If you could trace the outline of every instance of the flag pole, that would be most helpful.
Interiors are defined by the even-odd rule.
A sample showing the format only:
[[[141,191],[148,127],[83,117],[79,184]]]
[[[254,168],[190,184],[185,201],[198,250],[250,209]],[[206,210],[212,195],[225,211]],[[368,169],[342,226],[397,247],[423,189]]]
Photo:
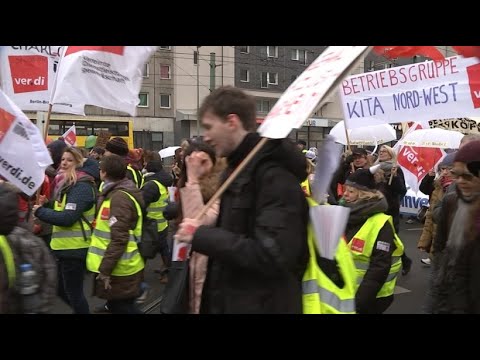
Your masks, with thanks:
[[[44,138],[46,142],[48,137],[49,126],[52,109],[53,104],[49,104],[49,105],[46,122],[45,121]]]
[[[269,139],[267,138],[262,138],[247,156],[241,162],[227,179],[216,192],[204,207],[200,211],[195,218],[196,220],[200,220],[207,210],[212,206],[214,202],[218,200],[224,192],[236,178],[241,171],[246,167],[253,158],[261,149],[265,145]]]
[[[408,131],[409,127],[407,122],[403,122],[401,123],[402,131],[402,136],[400,140],[398,141],[401,141],[405,136]],[[390,174],[390,179],[389,177],[388,185],[390,185],[392,184],[393,176],[394,175]],[[397,153],[393,167],[397,167],[398,163],[397,164],[398,155]]]
[[[351,146],[350,140],[347,127],[347,122],[345,117],[344,122],[344,127],[347,143],[347,147],[350,153],[353,154],[353,152]],[[355,172],[355,168],[352,161],[351,165],[352,173]]]

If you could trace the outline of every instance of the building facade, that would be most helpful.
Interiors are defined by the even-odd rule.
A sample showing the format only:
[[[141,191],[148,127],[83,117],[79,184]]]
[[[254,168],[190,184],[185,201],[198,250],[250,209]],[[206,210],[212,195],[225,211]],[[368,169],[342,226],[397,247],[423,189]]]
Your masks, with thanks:
[[[283,93],[290,85],[328,46],[235,46],[235,86],[243,89],[256,98],[257,106],[257,122],[261,123],[270,110]],[[308,147],[318,147],[324,138],[335,124],[344,118],[339,95],[335,92],[324,104],[313,113],[311,118],[306,121],[304,127],[292,131],[289,136],[293,140],[305,140]],[[351,74],[363,72],[363,57],[355,67]]]

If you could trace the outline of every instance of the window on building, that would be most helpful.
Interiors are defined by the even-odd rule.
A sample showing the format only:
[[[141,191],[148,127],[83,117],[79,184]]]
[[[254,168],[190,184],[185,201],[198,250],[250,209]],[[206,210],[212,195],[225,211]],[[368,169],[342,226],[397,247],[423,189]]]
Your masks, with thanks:
[[[392,68],[393,66],[393,64],[389,62],[384,65],[385,69]]]
[[[271,101],[269,100],[262,99],[258,99],[257,101],[256,99],[257,108],[257,112],[260,113],[268,113],[273,105]]]
[[[146,63],[143,69],[143,73],[142,74],[143,78],[148,78],[149,76],[149,65],[150,64]]]
[[[308,51],[304,50],[300,50],[300,55],[299,53],[300,60],[303,65],[307,65],[308,61]]]
[[[270,107],[270,101],[268,100],[263,100],[262,103],[262,108],[263,112],[267,113],[269,112],[271,108]]]
[[[240,72],[240,81],[243,82],[249,82],[249,70],[245,69],[241,69]]]
[[[155,149],[162,149],[163,147],[163,132],[152,132],[151,134],[152,148]]]
[[[171,79],[170,66],[171,65],[160,65],[160,79]]]
[[[268,74],[268,84],[277,85],[278,85],[278,73],[274,73],[270,72]]]
[[[368,69],[369,72],[374,71],[375,71],[375,63],[372,59],[372,61],[370,61],[370,65]]]
[[[267,57],[279,58],[278,57],[278,46],[267,46]]]
[[[291,53],[291,60],[298,61],[299,61],[304,65],[306,65],[308,60],[307,52],[306,50],[294,49],[293,49]]]
[[[297,49],[292,49],[291,54],[291,60],[298,61],[299,59],[299,50]]]
[[[261,88],[268,88],[268,73],[266,72],[262,72],[261,75]]]
[[[165,108],[169,109],[171,106],[170,101],[171,95],[169,94],[160,94],[160,108]]]
[[[240,53],[244,53],[248,54],[249,52],[249,46],[239,46],[240,50]]]
[[[165,50],[171,50],[171,46],[159,46],[160,49]]]
[[[149,105],[148,93],[139,93],[139,97],[140,101],[138,105],[138,107],[148,107]]]
[[[261,111],[262,107],[262,100],[258,100],[257,98],[256,103],[256,108],[257,112],[261,112],[262,110]]]

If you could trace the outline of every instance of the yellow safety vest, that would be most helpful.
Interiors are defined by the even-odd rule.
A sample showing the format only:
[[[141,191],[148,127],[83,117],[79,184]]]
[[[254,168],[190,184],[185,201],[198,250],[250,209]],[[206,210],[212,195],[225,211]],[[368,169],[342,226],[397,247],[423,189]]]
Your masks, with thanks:
[[[164,219],[163,212],[167,205],[167,199],[169,198],[169,194],[168,189],[157,180],[152,180],[157,186],[159,190],[160,195],[159,199],[155,202],[150,203],[149,207],[147,209],[147,218],[153,219],[157,221],[157,226],[158,232],[165,230],[168,226],[168,222]]]
[[[140,176],[136,170],[131,167],[131,165],[127,165],[127,171],[129,171],[132,173],[133,181],[138,189],[142,188],[143,184],[144,184],[144,180],[143,176]]]
[[[66,250],[88,248],[90,244],[91,234],[91,228],[82,218],[70,227],[64,227],[53,225],[52,234],[50,245],[51,249],[56,250]],[[83,213],[83,217],[91,224],[93,222],[95,215],[95,204],[91,208]],[[67,195],[64,194],[61,202],[55,201],[54,206],[54,211],[64,211],[66,206],[66,201]]]
[[[352,253],[357,271],[357,285],[360,285],[370,265],[370,258],[379,233],[387,221],[390,223],[394,234],[394,243],[396,247],[392,255],[392,262],[389,274],[384,284],[377,294],[377,298],[385,297],[393,295],[397,277],[402,265],[401,256],[404,251],[404,246],[400,239],[396,233],[393,224],[392,217],[383,213],[379,213],[370,217],[352,239],[348,245]]]
[[[16,271],[15,267],[14,256],[6,237],[0,234],[0,251],[2,254],[4,260],[8,278],[9,284],[9,288],[15,287],[16,275]]]
[[[343,288],[340,288],[332,282],[326,274],[325,275],[318,265],[315,252],[316,242],[313,227],[309,223],[308,233],[309,261],[302,282],[302,290],[303,294],[302,298],[304,314],[355,314],[356,274],[355,266],[352,255],[344,239],[340,240],[335,256],[344,284]],[[313,199],[307,198],[310,207],[318,205]]]
[[[311,195],[311,190],[309,181],[308,176],[301,184],[302,189],[306,195],[306,196],[310,197]]]
[[[94,272],[98,273],[100,265],[111,239],[110,220],[110,210],[111,198],[103,201],[97,216],[95,229],[92,235],[91,244],[88,251],[86,261],[88,270]],[[138,250],[137,241],[141,237],[142,229],[142,212],[140,206],[133,196],[126,192],[121,190],[125,194],[134,202],[137,212],[138,220],[134,230],[129,230],[129,239],[124,253],[117,262],[111,274],[115,276],[127,276],[135,274],[144,269],[144,261]]]
[[[129,171],[132,173],[133,181],[136,186],[136,187],[140,189],[143,185],[144,184],[144,180],[143,176],[139,176],[137,171],[135,171],[129,164],[127,167],[127,171]],[[102,180],[101,184],[100,182],[99,191],[102,192],[104,186],[104,182]]]

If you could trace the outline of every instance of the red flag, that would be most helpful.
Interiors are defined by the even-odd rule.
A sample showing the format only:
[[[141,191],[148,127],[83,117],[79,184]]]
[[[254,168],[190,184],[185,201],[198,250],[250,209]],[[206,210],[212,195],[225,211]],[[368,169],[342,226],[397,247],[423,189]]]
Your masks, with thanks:
[[[480,46],[452,46],[452,47],[458,54],[463,56],[466,57],[479,57],[480,59]]]
[[[436,61],[444,59],[444,55],[437,49],[433,46],[374,46],[373,49],[377,54],[382,55],[390,59],[400,57],[412,57],[416,55],[422,55]]]

